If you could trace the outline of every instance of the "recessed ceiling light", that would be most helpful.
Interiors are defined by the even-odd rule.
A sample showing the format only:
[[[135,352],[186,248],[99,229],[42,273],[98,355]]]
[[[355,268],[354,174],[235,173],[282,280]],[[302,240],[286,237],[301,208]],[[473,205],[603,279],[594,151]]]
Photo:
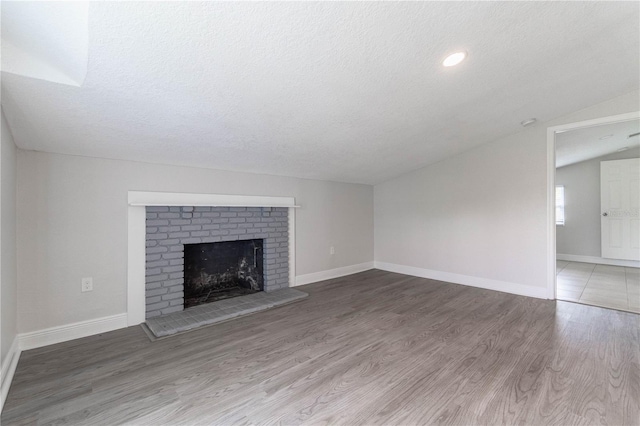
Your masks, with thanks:
[[[525,120],[520,123],[523,127],[527,127],[532,125],[536,123],[537,121],[537,119],[536,118],[533,118]]]
[[[621,152],[625,151],[629,149],[630,148],[626,146],[624,147],[623,147],[617,150],[617,152]]]
[[[452,54],[448,56],[443,60],[442,65],[446,67],[449,67],[457,65],[463,61],[466,58],[467,54],[465,51],[460,51],[462,52],[457,52]]]
[[[599,138],[599,140],[605,140],[610,138],[613,137],[613,134],[608,134],[610,135],[606,135]]]

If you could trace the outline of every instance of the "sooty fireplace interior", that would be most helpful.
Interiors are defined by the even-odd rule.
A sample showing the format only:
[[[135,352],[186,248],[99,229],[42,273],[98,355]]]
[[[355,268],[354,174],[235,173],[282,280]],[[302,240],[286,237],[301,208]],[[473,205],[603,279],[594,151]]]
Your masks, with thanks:
[[[184,245],[184,309],[191,307],[223,299],[254,293],[264,289],[263,263],[263,240],[259,239]]]

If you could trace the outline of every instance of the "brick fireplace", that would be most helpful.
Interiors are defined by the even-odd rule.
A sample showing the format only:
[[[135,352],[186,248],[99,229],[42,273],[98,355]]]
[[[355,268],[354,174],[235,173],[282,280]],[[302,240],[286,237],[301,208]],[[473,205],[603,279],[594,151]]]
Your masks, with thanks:
[[[289,286],[289,209],[285,207],[249,207],[159,206],[146,206],[145,269],[145,317],[150,318],[184,310],[184,244],[210,243],[243,240],[262,240],[264,291],[271,291]]]
[[[274,209],[282,209],[287,212],[288,226],[288,282],[284,286],[292,287],[296,285],[295,235],[296,231],[296,216],[295,212],[298,207],[294,197],[254,195],[242,195],[199,193],[146,191],[128,190],[127,195],[127,248],[127,312],[126,325],[131,326],[146,322],[146,248],[147,208],[164,207],[164,213],[181,213],[181,207],[193,207],[192,213],[204,213],[203,211],[195,212],[196,208],[212,209],[221,207],[253,209],[272,208],[264,212],[270,212]],[[280,247],[281,253],[285,252],[284,247]]]

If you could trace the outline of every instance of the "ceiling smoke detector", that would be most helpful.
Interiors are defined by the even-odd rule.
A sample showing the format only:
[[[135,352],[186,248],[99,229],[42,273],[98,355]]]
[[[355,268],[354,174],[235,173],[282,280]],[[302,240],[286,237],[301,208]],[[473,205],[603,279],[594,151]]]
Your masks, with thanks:
[[[527,127],[532,125],[536,123],[537,121],[537,119],[535,118],[529,118],[531,119],[524,120],[520,123],[523,127]]]

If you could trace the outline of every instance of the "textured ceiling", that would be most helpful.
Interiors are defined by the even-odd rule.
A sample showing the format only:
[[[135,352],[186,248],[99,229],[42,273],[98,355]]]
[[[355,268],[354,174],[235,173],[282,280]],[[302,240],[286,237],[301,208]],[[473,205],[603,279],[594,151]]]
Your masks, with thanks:
[[[522,129],[518,122],[531,117],[545,121],[639,88],[639,2],[346,2],[268,2],[208,3],[180,2],[97,2],[89,4],[89,52],[86,78],[80,88],[2,72],[2,105],[17,144],[24,149],[351,182],[377,183]],[[462,49],[469,51],[468,59],[456,68],[443,68],[440,63],[446,54]]]
[[[599,157],[616,152],[621,149],[638,150],[640,146],[640,136],[628,137],[631,135],[640,132],[640,120],[631,120],[623,122],[578,129],[561,133],[556,135],[556,167],[561,167]]]

